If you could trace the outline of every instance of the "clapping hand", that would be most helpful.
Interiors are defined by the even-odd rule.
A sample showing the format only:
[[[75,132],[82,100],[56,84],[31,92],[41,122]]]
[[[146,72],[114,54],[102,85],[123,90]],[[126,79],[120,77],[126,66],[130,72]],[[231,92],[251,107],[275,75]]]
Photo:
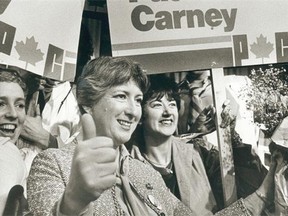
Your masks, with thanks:
[[[60,209],[61,213],[68,215],[75,215],[81,213],[88,205],[91,202],[98,199],[104,191],[112,187],[116,182],[116,170],[117,164],[116,160],[117,154],[117,150],[113,148],[114,144],[112,139],[104,136],[96,136],[96,127],[93,119],[90,114],[84,114],[82,117],[83,137],[83,141],[78,143],[75,149],[72,164],[69,182],[66,187],[64,197],[62,201]]]

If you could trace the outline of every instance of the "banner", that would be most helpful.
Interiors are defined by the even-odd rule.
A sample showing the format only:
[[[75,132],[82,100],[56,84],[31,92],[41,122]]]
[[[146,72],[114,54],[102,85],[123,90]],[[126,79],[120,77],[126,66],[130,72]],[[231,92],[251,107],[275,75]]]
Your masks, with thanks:
[[[288,1],[280,0],[201,0],[107,0],[111,39],[113,56],[128,56],[144,64],[150,73],[161,72],[167,72],[214,68],[288,62],[288,26],[285,21],[288,17],[287,9]]]
[[[83,9],[84,7],[84,0],[0,0],[0,64],[4,64],[16,66],[39,75],[58,80],[73,80],[75,75],[79,36]]]

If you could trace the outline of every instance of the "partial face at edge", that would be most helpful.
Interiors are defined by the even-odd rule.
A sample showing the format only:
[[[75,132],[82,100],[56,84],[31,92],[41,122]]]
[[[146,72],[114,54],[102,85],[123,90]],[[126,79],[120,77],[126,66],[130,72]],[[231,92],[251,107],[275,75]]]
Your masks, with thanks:
[[[97,136],[106,136],[111,138],[114,142],[115,147],[126,142],[130,139],[131,135],[135,129],[141,117],[142,112],[141,107],[141,103],[143,98],[143,94],[142,92],[133,80],[131,80],[123,85],[119,85],[108,89],[104,96],[92,107],[92,114],[94,121],[96,125],[96,132]]]
[[[25,108],[25,98],[24,93],[21,87],[17,83],[9,82],[0,82],[0,136],[5,137],[10,137],[11,141],[15,143],[19,137],[25,120],[26,115]]]

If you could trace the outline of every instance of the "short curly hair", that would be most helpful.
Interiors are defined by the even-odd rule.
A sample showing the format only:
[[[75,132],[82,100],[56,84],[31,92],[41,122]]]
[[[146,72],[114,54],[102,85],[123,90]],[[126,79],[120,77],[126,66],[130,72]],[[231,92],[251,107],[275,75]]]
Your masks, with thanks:
[[[27,96],[27,90],[28,92],[27,86],[23,78],[22,78],[17,70],[4,68],[0,68],[0,82],[8,82],[15,83],[19,84],[23,91],[25,96]]]
[[[168,98],[168,100],[175,100],[178,110],[180,109],[180,105],[181,101],[179,93],[178,85],[177,84],[173,79],[169,77],[164,74],[155,74],[149,76],[150,85],[147,91],[144,95],[143,101],[142,105],[144,106],[147,102],[149,100],[154,98],[158,100],[159,99],[166,95]]]
[[[83,71],[80,77],[78,78],[77,83],[76,91],[77,99],[80,109],[84,106],[91,107],[95,104],[101,99],[108,89],[115,86],[124,84],[128,82],[129,80],[133,80],[142,92],[145,93],[148,85],[148,79],[146,74],[141,65],[127,58],[121,57],[117,57],[103,56],[98,58],[91,60],[84,66]]]

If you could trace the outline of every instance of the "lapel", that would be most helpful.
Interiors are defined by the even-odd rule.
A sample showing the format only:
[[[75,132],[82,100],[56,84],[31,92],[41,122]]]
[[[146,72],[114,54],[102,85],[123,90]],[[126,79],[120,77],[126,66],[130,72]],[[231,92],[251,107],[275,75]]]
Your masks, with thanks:
[[[183,145],[175,138],[172,143],[172,157],[176,174],[176,178],[177,180],[180,193],[180,195],[182,202],[186,204],[186,205],[190,203],[191,186],[191,177],[190,170],[192,165],[193,157],[193,153],[190,148],[183,148]]]
[[[158,214],[162,213],[167,214],[166,209],[167,208],[163,208],[165,205],[163,197],[164,193],[159,192],[166,188],[165,184],[161,176],[158,172],[154,170],[154,168],[143,161],[133,159],[124,146],[122,153],[125,152],[126,159],[125,164],[124,172],[128,177],[130,186],[131,186],[142,200],[153,210]]]

